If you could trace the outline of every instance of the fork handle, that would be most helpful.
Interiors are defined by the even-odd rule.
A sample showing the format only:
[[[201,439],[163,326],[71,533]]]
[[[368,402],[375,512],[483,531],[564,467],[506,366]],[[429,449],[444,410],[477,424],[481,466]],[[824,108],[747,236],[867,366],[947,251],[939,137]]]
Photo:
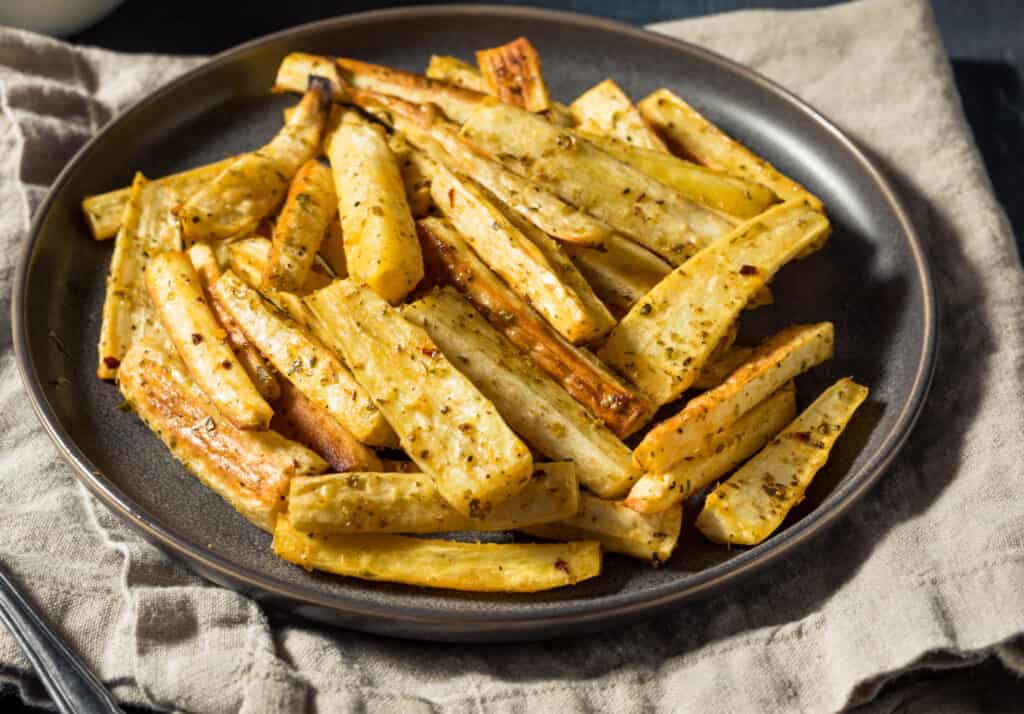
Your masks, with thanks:
[[[109,692],[81,660],[41,618],[20,592],[5,570],[0,566],[0,619],[12,633],[33,666],[40,680],[59,710],[66,714],[123,714]]]

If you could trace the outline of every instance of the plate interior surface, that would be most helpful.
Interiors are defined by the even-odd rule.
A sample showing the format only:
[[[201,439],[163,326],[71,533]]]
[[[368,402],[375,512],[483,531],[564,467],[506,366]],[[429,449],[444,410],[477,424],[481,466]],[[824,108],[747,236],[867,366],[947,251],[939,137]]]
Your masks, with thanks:
[[[155,542],[209,577],[306,616],[374,632],[432,639],[518,639],[571,633],[619,623],[728,585],[779,556],[833,520],[885,467],[909,430],[928,384],[934,343],[930,282],[911,229],[884,183],[859,154],[821,118],[766,81],[701,50],[606,21],[536,10],[463,7],[369,13],[298,28],[233,50],[159,92],[112,123],[62,174],[36,221],[15,294],[15,328],[22,369],[45,424],[91,488]],[[689,524],[675,558],[658,570],[620,556],[607,556],[604,575],[577,586],[531,596],[474,595],[358,581],[305,572],[274,557],[269,539],[188,474],[133,414],[120,411],[117,388],[95,379],[96,341],[112,242],[92,241],[78,209],[81,197],[129,184],[136,169],[153,178],[260,146],[280,126],[282,112],[296,97],[268,95],[278,62],[289,51],[338,54],[421,72],[432,52],[472,59],[474,50],[526,35],[539,48],[553,95],[566,102],[605,77],[612,77],[636,100],[660,86],[675,90],[731,133],[823,198],[835,230],[825,250],[782,270],[773,284],[777,303],[743,316],[740,339],[749,341],[789,323],[833,320],[837,330],[837,357],[797,381],[801,407],[837,377],[851,375],[871,388],[873,394],[782,531],[760,548],[727,550],[703,541]]]

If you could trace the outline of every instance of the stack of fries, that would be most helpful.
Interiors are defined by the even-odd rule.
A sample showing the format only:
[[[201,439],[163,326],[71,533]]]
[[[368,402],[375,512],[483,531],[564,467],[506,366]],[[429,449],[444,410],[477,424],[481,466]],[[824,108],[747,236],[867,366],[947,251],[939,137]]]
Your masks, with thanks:
[[[733,345],[741,312],[773,301],[768,285],[780,267],[823,247],[831,228],[818,199],[717,128],[674,93],[662,88],[635,104],[609,79],[566,106],[551,100],[535,48],[522,39],[477,53],[478,68],[452,57],[433,57],[424,76],[348,59],[291,54],[282,61],[274,91],[302,93],[276,137],[254,151],[158,180],[137,176],[131,187],[85,199],[82,208],[97,241],[116,236],[99,343],[99,378],[115,379],[131,407],[197,477],[274,538],[275,553],[295,564],[348,576],[462,590],[532,592],[576,583],[600,574],[603,549],[662,564],[674,553],[689,497],[705,495],[694,525],[715,543],[754,545],[768,538],[800,499],[868,390],[843,378],[797,415],[793,378],[833,355],[833,324],[794,325],[751,347]],[[514,531],[516,542],[489,543],[421,537],[432,533]]]

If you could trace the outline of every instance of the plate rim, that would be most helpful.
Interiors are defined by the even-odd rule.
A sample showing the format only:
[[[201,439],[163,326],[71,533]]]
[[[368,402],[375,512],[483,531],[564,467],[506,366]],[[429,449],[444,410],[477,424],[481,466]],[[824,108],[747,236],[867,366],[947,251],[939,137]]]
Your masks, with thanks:
[[[905,444],[926,402],[937,359],[938,328],[934,282],[921,238],[890,181],[845,133],[803,100],[758,72],[703,47],[623,22],[573,12],[521,6],[452,4],[392,8],[340,15],[292,27],[240,44],[217,54],[135,102],[85,143],[59,173],[34,215],[16,265],[11,302],[11,323],[17,368],[35,414],[79,481],[97,498],[149,541],[205,578],[321,622],[345,620],[344,626],[363,631],[428,640],[491,641],[532,639],[590,631],[652,616],[670,607],[697,599],[761,572],[836,523],[876,483]],[[64,184],[104,138],[144,109],[195,78],[259,46],[288,36],[409,17],[434,19],[468,14],[517,17],[594,28],[693,55],[777,97],[825,131],[875,184],[901,228],[922,293],[922,347],[906,403],[897,416],[890,434],[862,467],[834,490],[819,506],[777,536],[722,563],[687,576],[685,586],[673,581],[644,591],[604,595],[587,602],[553,602],[528,610],[471,611],[359,601],[346,594],[325,594],[276,578],[191,543],[142,509],[97,469],[64,427],[47,398],[29,348],[26,291],[29,269],[43,224]]]

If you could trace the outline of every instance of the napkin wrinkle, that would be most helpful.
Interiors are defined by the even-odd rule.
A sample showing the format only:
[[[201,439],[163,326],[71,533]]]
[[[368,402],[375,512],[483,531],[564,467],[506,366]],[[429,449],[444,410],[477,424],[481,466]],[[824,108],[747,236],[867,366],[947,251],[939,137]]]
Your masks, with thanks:
[[[1009,668],[1024,674],[1024,524],[1019,485],[1024,406],[1024,328],[1018,318],[1024,287],[1009,224],[998,205],[961,111],[950,70],[926,0],[865,0],[809,11],[750,11],[658,25],[655,29],[726,54],[789,87],[844,129],[882,169],[903,199],[932,261],[944,333],[933,390],[913,437],[887,474],[837,528],[728,594],[637,625],[581,638],[519,645],[457,646],[392,640],[267,614],[252,600],[204,581],[148,544],[76,482],[36,422],[15,374],[7,324],[0,325],[0,511],[13,522],[13,537],[0,545],[0,556],[124,703],[185,712],[365,711],[463,712],[713,710],[744,712],[832,711],[872,700],[887,682],[907,670],[966,666],[993,652]],[[70,154],[110,117],[202,59],[118,54],[0,28],[0,251],[0,281],[8,287],[29,217]],[[42,692],[10,635],[0,631],[0,681],[17,684],[23,696],[40,701]],[[897,280],[869,286],[896,301],[902,298]],[[9,312],[9,288],[0,292],[1,322]]]

